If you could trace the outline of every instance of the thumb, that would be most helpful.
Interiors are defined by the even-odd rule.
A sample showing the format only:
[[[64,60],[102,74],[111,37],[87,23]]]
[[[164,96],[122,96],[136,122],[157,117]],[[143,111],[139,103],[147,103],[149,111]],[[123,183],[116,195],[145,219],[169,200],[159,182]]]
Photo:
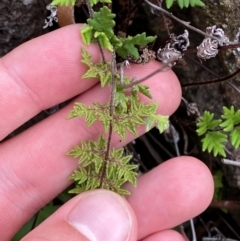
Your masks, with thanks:
[[[51,216],[22,239],[22,241],[38,240],[39,241],[64,241],[68,240],[75,241],[85,241],[89,240],[94,241],[137,241],[137,223],[135,215],[131,207],[125,199],[113,192],[105,190],[92,190],[81,194],[73,198],[59,209]]]

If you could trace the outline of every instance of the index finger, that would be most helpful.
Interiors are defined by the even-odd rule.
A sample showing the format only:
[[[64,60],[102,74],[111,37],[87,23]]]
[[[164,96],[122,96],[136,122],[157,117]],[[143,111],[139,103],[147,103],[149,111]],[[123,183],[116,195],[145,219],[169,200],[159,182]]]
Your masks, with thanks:
[[[2,139],[18,127],[37,114],[42,110],[49,108],[81,93],[93,86],[98,80],[92,80],[82,81],[81,77],[86,70],[86,66],[81,63],[81,53],[80,49],[82,45],[80,34],[80,25],[72,25],[67,27],[60,29],[32,40],[22,45],[4,57],[0,59],[0,94],[1,98],[0,105],[0,114],[1,118],[0,133],[0,140]],[[92,53],[94,61],[100,61],[100,55],[96,45],[91,45],[86,48]]]

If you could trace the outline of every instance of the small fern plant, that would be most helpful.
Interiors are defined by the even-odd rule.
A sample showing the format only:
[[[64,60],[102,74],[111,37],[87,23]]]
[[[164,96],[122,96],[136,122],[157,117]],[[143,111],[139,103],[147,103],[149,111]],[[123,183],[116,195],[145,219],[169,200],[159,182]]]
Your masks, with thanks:
[[[67,118],[70,119],[80,117],[84,117],[88,127],[97,121],[102,123],[104,132],[100,134],[97,140],[82,141],[80,145],[76,145],[67,155],[78,159],[79,166],[69,178],[76,182],[76,187],[69,192],[77,194],[91,189],[102,188],[110,190],[122,195],[129,195],[129,191],[122,188],[123,183],[129,182],[136,186],[137,175],[136,170],[137,166],[129,163],[133,156],[124,154],[124,148],[116,149],[112,147],[111,139],[114,131],[124,141],[127,131],[137,136],[137,127],[141,125],[146,125],[146,131],[150,130],[155,124],[162,133],[168,126],[168,117],[155,114],[159,104],[155,103],[145,104],[139,98],[139,94],[143,94],[151,98],[149,87],[139,84],[133,85],[131,90],[123,87],[134,81],[123,75],[123,69],[118,69],[116,60],[116,56],[126,59],[129,56],[137,59],[139,56],[138,46],[145,46],[156,39],[152,36],[147,37],[145,33],[140,34],[124,38],[116,36],[114,32],[115,20],[114,22],[115,14],[110,10],[111,0],[90,0],[86,2],[91,16],[81,30],[81,35],[83,42],[87,45],[94,43],[98,43],[103,59],[102,61],[97,63],[93,62],[91,54],[82,46],[82,62],[89,68],[82,77],[83,79],[94,78],[98,78],[102,88],[108,88],[110,91],[108,103],[101,104],[97,102],[93,102],[91,106],[86,105],[82,103],[75,103],[72,110]],[[74,4],[76,0],[54,0],[51,5],[63,5]],[[111,61],[107,62],[103,54],[102,48],[108,49],[112,54]],[[102,7],[96,12],[93,11],[94,4],[102,4]]]
[[[203,136],[202,143],[202,147],[203,151],[212,152],[214,156],[220,155],[221,156],[226,157],[225,149],[225,145],[229,139],[232,146],[237,149],[240,145],[240,110],[235,110],[234,106],[229,107],[231,108],[223,107],[223,113],[219,119],[214,119],[214,114],[209,112],[210,111],[205,111],[203,115],[201,116],[197,125],[197,132],[199,136]]]
[[[184,7],[187,7],[185,8],[189,7],[189,5],[193,7],[197,6],[201,6],[202,7],[206,5],[200,0],[165,0],[167,8],[170,8],[173,4],[173,3],[177,1],[178,4],[181,9]]]

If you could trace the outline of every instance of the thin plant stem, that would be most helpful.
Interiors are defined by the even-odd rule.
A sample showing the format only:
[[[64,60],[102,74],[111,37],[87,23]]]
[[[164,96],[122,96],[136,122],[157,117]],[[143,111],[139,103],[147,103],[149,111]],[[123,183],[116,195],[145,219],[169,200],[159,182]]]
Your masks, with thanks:
[[[199,65],[203,68],[208,72],[217,77],[217,78],[221,78],[221,76],[216,73],[201,63],[193,58],[190,57],[186,55],[185,57],[189,59]],[[240,90],[237,86],[230,82],[228,82],[226,83],[230,86],[240,94]]]
[[[155,144],[159,146],[158,147],[162,149],[167,155],[169,155],[170,158],[172,158],[175,156],[169,151],[168,150],[168,149],[163,146],[165,145],[162,145],[160,141],[155,138],[154,135],[152,135],[149,131],[147,134],[150,138],[151,140],[152,138],[152,142],[153,140]]]
[[[236,239],[237,237],[239,241],[240,239],[240,233],[239,235],[235,229],[233,229],[233,227],[229,224],[231,223],[229,223],[224,219],[226,218],[223,218],[221,214],[218,212],[218,215],[220,218],[229,229],[230,231],[231,229],[231,231],[236,237]]]
[[[182,223],[180,226],[179,224],[179,228],[180,232],[182,235],[185,241],[189,241],[189,240],[184,230],[184,227]]]
[[[89,0],[86,0],[86,4],[88,9],[90,18],[93,18],[94,12],[89,2]],[[99,49],[102,59],[103,63],[106,63],[106,59],[102,48],[98,40],[97,41],[97,42]]]
[[[217,208],[225,208],[229,210],[240,210],[240,201],[224,200],[212,200],[211,204],[210,202],[210,207]]]
[[[112,52],[111,71],[112,75],[111,84],[110,103],[109,110],[109,115],[111,119],[110,118],[109,126],[107,144],[106,151],[103,165],[100,177],[100,188],[104,187],[103,186],[103,180],[106,174],[107,164],[110,158],[109,156],[110,154],[111,141],[113,132],[113,125],[114,107],[114,103],[116,87],[116,55],[115,51]]]
[[[174,129],[173,125],[170,124],[170,130],[172,134],[173,138],[174,145],[176,153],[179,158],[180,154],[180,153],[178,145],[178,141],[177,141],[175,137],[174,139],[174,131],[173,127]],[[193,219],[191,219],[189,220],[190,224],[192,233],[192,241],[197,241],[195,228],[194,224]]]
[[[195,228],[194,224],[193,219],[190,219],[190,223],[192,234],[192,241],[197,241],[196,235]]]
[[[235,72],[229,75],[219,79],[213,80],[202,82],[195,82],[184,84],[181,85],[182,89],[183,88],[189,87],[196,86],[206,85],[219,83],[230,80],[231,79],[240,73],[240,69],[237,69]]]
[[[189,22],[186,22],[176,17],[171,13],[159,6],[157,6],[149,1],[148,0],[144,0],[146,3],[155,9],[156,9],[162,12],[169,17],[175,20],[186,27],[206,37],[208,37],[219,41],[220,39],[214,36],[208,34],[204,32],[199,29],[192,26],[191,26]],[[229,45],[236,45],[236,42],[228,42]]]
[[[227,159],[223,159],[221,160],[223,164],[235,166],[240,167],[240,162],[238,161],[231,160]]]
[[[169,68],[169,66],[165,64],[162,65],[162,66],[148,75],[144,77],[141,79],[133,81],[132,82],[128,84],[122,85],[123,88],[130,88],[137,84],[138,84],[146,80],[160,72],[164,71],[166,69],[164,68]]]

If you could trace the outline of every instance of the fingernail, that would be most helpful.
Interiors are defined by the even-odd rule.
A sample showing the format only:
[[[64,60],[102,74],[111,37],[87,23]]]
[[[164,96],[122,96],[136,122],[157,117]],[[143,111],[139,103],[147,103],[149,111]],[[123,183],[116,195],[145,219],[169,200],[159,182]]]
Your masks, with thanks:
[[[130,215],[127,211],[126,207],[123,200],[116,194],[108,191],[102,190],[96,190],[98,191],[91,192],[81,199],[71,212],[69,216],[69,221],[72,226],[90,240],[93,241],[127,241],[130,234],[132,224],[132,220]]]

